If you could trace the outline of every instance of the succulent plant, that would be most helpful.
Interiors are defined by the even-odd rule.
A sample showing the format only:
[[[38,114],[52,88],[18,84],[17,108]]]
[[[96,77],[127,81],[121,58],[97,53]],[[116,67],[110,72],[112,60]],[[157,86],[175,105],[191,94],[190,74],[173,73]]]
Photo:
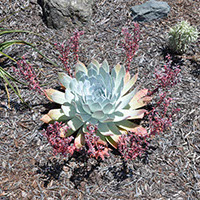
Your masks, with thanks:
[[[196,28],[191,26],[190,25],[187,21],[182,21],[175,26],[170,29],[169,36],[169,48],[173,51],[180,54],[184,53],[188,47],[188,46],[191,42],[195,42],[197,40],[198,36],[198,32]]]
[[[145,109],[138,109],[145,106],[151,99],[151,98],[147,96],[148,90],[146,89],[139,90],[139,86],[133,89],[133,86],[137,80],[138,74],[136,74],[131,78],[130,73],[125,71],[125,67],[118,64],[110,71],[108,63],[106,60],[100,65],[96,60],[92,60],[87,69],[83,63],[79,62],[75,65],[75,77],[73,78],[62,72],[58,74],[59,79],[61,86],[65,88],[65,93],[54,89],[48,89],[44,91],[49,100],[61,105],[61,109],[52,109],[40,119],[46,123],[52,123],[56,121],[65,123],[71,129],[60,131],[60,137],[67,137],[76,133],[75,146],[80,149],[84,144],[85,139],[84,134],[90,129],[94,129],[96,134],[99,138],[100,143],[105,144],[110,143],[113,147],[117,148],[117,144],[121,135],[126,133],[129,131],[137,133],[139,135],[146,135],[147,133],[146,129],[133,122],[132,120],[144,118],[143,117],[146,111]]]

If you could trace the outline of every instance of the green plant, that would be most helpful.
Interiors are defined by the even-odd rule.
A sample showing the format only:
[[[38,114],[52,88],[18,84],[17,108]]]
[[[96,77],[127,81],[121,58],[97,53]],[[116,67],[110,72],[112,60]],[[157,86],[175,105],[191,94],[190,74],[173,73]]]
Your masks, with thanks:
[[[3,52],[3,50],[4,50],[9,47],[13,45],[26,45],[30,47],[39,54],[43,57],[50,63],[57,67],[59,66],[56,64],[47,57],[36,48],[36,46],[28,42],[21,40],[10,40],[8,41],[7,41],[0,43],[0,54],[1,54],[6,57],[16,62],[18,62],[15,59]],[[36,33],[24,30],[6,30],[2,29],[0,32],[0,36],[3,36],[7,34],[16,33],[27,33],[31,34],[36,35],[41,38],[45,40],[47,42],[51,44],[51,42],[47,40],[43,37]],[[53,43],[52,45],[54,46]]]
[[[65,93],[63,92],[52,89],[44,90],[48,99],[56,103],[61,104],[61,109],[56,109],[50,110],[48,114],[44,115],[41,119],[44,123],[65,122],[67,129],[63,128],[60,133],[60,137],[66,137],[70,136],[76,132],[75,144],[76,148],[81,148],[85,143],[85,135],[88,131],[94,130],[95,134],[99,137],[99,141],[103,144],[109,143],[116,148],[120,137],[123,133],[127,133],[129,131],[139,135],[143,135],[147,134],[146,129],[133,122],[132,120],[144,118],[143,117],[146,111],[145,109],[139,109],[147,104],[152,98],[147,96],[148,90],[146,89],[139,90],[139,86],[132,90],[137,79],[138,73],[131,78],[129,72],[125,70],[124,66],[116,65],[109,74],[109,66],[106,60],[100,65],[96,60],[92,60],[87,69],[83,63],[79,62],[75,65],[75,78],[73,78],[64,73],[59,73],[58,76],[61,84],[65,89]]]
[[[9,91],[8,93],[7,85],[9,86],[20,99],[23,103],[24,102],[20,94],[20,92],[17,86],[16,82],[19,83],[24,84],[25,86],[25,84],[19,81],[12,76],[5,70],[0,66],[0,78],[2,78],[4,80],[5,84],[4,84],[8,97],[8,105],[10,101],[9,96]]]
[[[35,45],[32,44],[28,42],[21,40],[10,40],[0,43],[0,55],[1,55],[8,58],[16,63],[18,61],[9,55],[3,52],[5,50],[9,47],[13,45],[25,45],[30,47],[39,54],[52,64],[57,67],[58,65],[53,62],[38,50]],[[1,66],[0,71],[0,78],[2,78],[6,84],[4,84],[5,87],[8,95],[8,91],[6,85],[8,85],[15,93],[20,99],[23,103],[24,102],[20,94],[20,92],[15,82],[22,83],[19,81],[13,76],[7,72]],[[25,33],[37,35],[39,37],[50,43],[51,42],[47,40],[43,37],[36,33],[24,30],[14,30],[0,29],[0,35],[1,37],[7,34],[16,33]],[[8,102],[9,100],[9,94],[8,96]],[[25,83],[24,85],[26,85]]]
[[[176,53],[182,54],[183,53],[187,50],[188,46],[191,42],[195,42],[196,41],[198,37],[198,33],[197,28],[190,26],[190,24],[186,21],[182,21],[175,26],[171,28],[170,27],[170,31],[168,35],[169,39],[169,46],[170,50],[171,50]]]

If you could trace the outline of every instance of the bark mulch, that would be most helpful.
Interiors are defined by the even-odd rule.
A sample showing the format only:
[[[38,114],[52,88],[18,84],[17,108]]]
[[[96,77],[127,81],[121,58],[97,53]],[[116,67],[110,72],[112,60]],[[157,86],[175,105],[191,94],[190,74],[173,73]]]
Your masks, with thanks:
[[[161,200],[168,199],[182,200],[187,199],[193,200],[200,199],[200,105],[200,36],[198,41],[191,45],[187,52],[181,56],[173,56],[174,61],[181,66],[181,82],[170,90],[170,95],[173,99],[173,106],[180,108],[170,130],[152,138],[150,142],[150,147],[145,155],[132,161],[125,162],[117,153],[113,152],[104,161],[88,158],[83,155],[77,155],[70,159],[52,155],[52,149],[42,135],[43,124],[40,120],[41,116],[49,110],[52,105],[45,97],[31,91],[26,87],[19,85],[22,97],[32,107],[32,111],[21,103],[15,94],[9,88],[10,100],[10,108],[3,80],[0,84],[0,199],[45,199],[49,200],[64,199],[151,199]],[[80,56],[80,61],[88,64],[92,57],[101,62],[105,57],[112,66],[125,61],[125,55],[119,44],[122,38],[121,29],[126,26],[133,31],[133,25],[129,10],[131,6],[146,2],[142,0],[99,0],[95,2],[91,23],[87,25],[71,25],[60,30],[48,29],[42,19],[42,11],[36,0],[17,0],[13,1],[1,0],[0,5],[0,27],[4,28],[29,30],[39,34],[52,42],[61,42],[68,39],[75,29],[82,30],[86,33],[81,37]],[[166,0],[171,7],[171,12],[167,18],[151,22],[140,23],[141,35],[140,47],[136,54],[132,64],[131,72],[135,73],[139,68],[139,77],[138,82],[144,87],[150,88],[154,81],[154,69],[164,64],[165,49],[167,42],[167,35],[169,28],[182,20],[187,20],[200,31],[200,9],[199,0]],[[58,86],[56,73],[64,69],[60,67],[55,67],[30,48],[22,45],[15,45],[5,52],[16,58],[25,54],[34,67],[42,84],[45,88]],[[63,66],[56,58],[59,54],[50,44],[35,35],[22,33],[16,33],[0,37],[1,42],[9,40],[19,39],[36,44],[41,52],[60,66]],[[7,59],[0,57],[1,66],[13,75],[12,68],[13,63]],[[3,21],[1,21],[4,17],[8,17]]]

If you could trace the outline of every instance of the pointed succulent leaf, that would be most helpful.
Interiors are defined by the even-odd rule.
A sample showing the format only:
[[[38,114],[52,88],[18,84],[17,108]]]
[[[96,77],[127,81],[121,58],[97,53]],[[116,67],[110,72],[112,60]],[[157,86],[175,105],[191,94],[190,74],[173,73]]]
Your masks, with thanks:
[[[100,119],[104,118],[104,116],[105,116],[103,111],[95,111],[92,115],[92,117],[97,119],[98,120],[102,120]]]
[[[86,67],[82,62],[78,61],[76,65],[75,66],[75,73],[78,73],[76,72],[81,71],[85,73],[86,75],[88,72],[88,71]]]
[[[60,121],[64,122],[67,121],[71,119],[72,118],[68,116],[70,115],[66,116],[62,109],[53,109],[48,112],[48,116],[54,121],[62,122]]]
[[[146,96],[138,100],[134,101],[132,101],[130,107],[131,105],[131,109],[136,109],[146,106],[152,99],[152,97],[148,96]]]
[[[91,62],[93,65],[93,67],[94,65],[97,70],[97,72],[100,67],[100,63],[96,60],[94,59],[93,58]]]
[[[79,149],[84,146],[85,142],[85,139],[84,134],[82,130],[83,129],[79,129],[77,136],[76,136],[74,144],[77,149]]]
[[[79,128],[85,123],[81,121],[78,117],[75,117],[73,118],[69,121],[67,122],[68,126],[72,129],[71,130],[75,131],[79,129]]]
[[[97,72],[98,74],[97,70],[92,67],[91,66],[88,70],[88,76],[91,76],[89,77],[93,76],[97,76]]]
[[[50,124],[48,123],[53,123],[54,122],[51,117],[47,114],[45,114],[45,116],[44,114],[40,120],[44,122],[45,123]]]
[[[87,114],[83,108],[82,106],[83,102],[79,101],[78,100],[75,104],[76,110],[77,110],[77,114]]]
[[[106,72],[107,73],[109,73],[109,65],[107,61],[108,60],[104,60],[101,66]]]
[[[108,99],[104,99],[103,101],[102,99],[101,106],[103,107],[108,104],[109,104],[110,100]]]
[[[101,120],[102,124],[103,123],[113,122],[115,119],[115,114],[111,113],[113,114],[107,114],[104,119]]]
[[[126,84],[130,79],[130,75],[129,71],[127,71],[124,78],[124,82],[125,86]]]
[[[66,125],[62,127],[61,127],[59,131],[59,135],[61,138],[65,138],[67,133],[68,134],[69,134],[68,130],[68,126]]]
[[[69,88],[69,84],[72,79],[70,76],[62,72],[59,72],[58,74],[58,78],[61,84],[67,89]]]
[[[137,80],[138,76],[138,73],[134,75],[132,79],[127,82],[124,86],[123,90],[122,91],[122,95],[125,95],[133,86]]]
[[[106,123],[99,123],[98,125],[98,129],[101,134],[105,136],[111,136],[115,134],[115,133],[112,132],[109,128]]]
[[[114,67],[111,71],[111,76],[113,79],[114,82],[116,79],[117,74],[115,69]]]
[[[117,75],[117,79],[121,79],[119,80],[124,79],[126,72],[125,67],[123,66],[121,66],[119,73]]]
[[[76,79],[72,79],[72,80],[69,85],[70,90],[74,93],[77,93],[80,88],[78,87],[78,83]]]
[[[116,87],[117,89],[123,80],[123,86],[124,84],[124,80],[125,72],[125,68],[122,66],[120,69],[119,73],[117,75],[115,82],[115,89]]]
[[[144,127],[140,126],[136,127],[131,130],[130,131],[134,133],[136,133],[134,134],[141,137],[145,137],[148,136],[148,132],[147,131]]]
[[[117,111],[121,111],[120,110],[125,108],[129,103],[133,97],[133,96],[135,92],[134,89],[133,91],[122,97],[121,97],[117,103],[118,104],[120,100],[120,103],[118,107],[116,109]]]
[[[131,107],[134,107],[134,104],[143,97],[145,97],[147,95],[148,91],[148,89],[143,89],[139,91],[133,96],[133,97],[129,104]]]
[[[102,107],[100,103],[96,102],[94,103],[93,103],[90,105],[89,106],[91,111],[94,112],[100,110],[102,110]]]
[[[59,104],[63,104],[66,100],[65,99],[65,93],[59,91],[54,89],[46,89],[45,92],[45,94],[49,100]]]
[[[65,102],[71,103],[74,98],[74,96],[69,89],[66,89],[65,92]]]
[[[121,121],[127,119],[139,119],[143,118],[144,114],[146,111],[145,109],[135,110],[129,110],[123,109],[120,111],[118,111],[114,113],[115,117],[113,121],[116,122]]]
[[[87,104],[83,104],[82,107],[86,113],[91,114],[92,112],[90,108]]]
[[[119,127],[119,129],[122,135],[124,134],[128,134],[128,131],[125,129],[123,129]]]
[[[106,114],[110,113],[114,111],[114,106],[110,103],[106,104],[103,108],[103,112]]]
[[[115,70],[116,75],[117,77],[121,69],[121,65],[119,64],[117,64],[114,69],[115,69]]]
[[[136,124],[128,120],[124,120],[114,123],[119,127],[126,130],[130,131],[135,128],[138,127],[138,124]]]
[[[108,128],[116,135],[121,135],[121,133],[118,128],[115,124],[116,123],[111,122],[109,123],[107,123]]]
[[[105,82],[106,78],[108,77],[108,73],[106,72],[104,68],[101,67],[99,70],[99,73],[102,77],[103,82]],[[105,78],[105,76],[106,76],[106,77]]]
[[[81,114],[77,114],[75,115],[81,119],[81,121],[86,122],[90,120],[91,117],[92,116],[86,113],[79,113]]]
[[[104,145],[106,145],[106,137],[99,132],[100,131],[96,130],[96,135],[100,138],[99,141],[100,142]]]
[[[98,124],[98,119],[92,118],[90,118],[89,122],[88,120],[89,123],[94,125]]]
[[[116,94],[117,94],[118,98],[119,98],[120,95],[121,97],[121,93],[124,86],[124,80],[122,79],[120,80],[119,78],[115,83],[115,85],[113,93]]]
[[[67,103],[64,103],[61,107],[61,108],[63,112],[66,116],[71,118],[75,116],[76,112],[76,111],[75,107],[71,104]]]
[[[110,144],[112,146],[116,149],[117,149],[119,140],[120,139],[120,135],[115,135],[111,136],[107,136],[106,139]]]
[[[135,110],[129,113],[131,114],[129,118],[127,119],[141,119],[145,116],[143,115],[148,111],[144,109],[139,109],[141,110]]]
[[[79,82],[81,79],[82,78],[86,76],[84,72],[80,71],[79,70],[76,74],[76,78]]]

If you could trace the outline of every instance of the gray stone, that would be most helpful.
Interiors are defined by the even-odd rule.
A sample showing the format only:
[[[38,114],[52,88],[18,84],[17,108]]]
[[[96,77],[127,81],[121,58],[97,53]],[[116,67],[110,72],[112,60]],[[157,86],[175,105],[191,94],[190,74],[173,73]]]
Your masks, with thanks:
[[[170,11],[170,6],[165,2],[158,1],[154,0],[151,0],[144,3],[144,4],[133,6],[131,9],[132,14],[134,21],[151,21],[157,19],[159,19],[163,17],[167,17],[167,16]]]
[[[45,21],[48,27],[58,29],[63,27],[72,23],[81,24],[88,23],[92,14],[92,5],[94,1],[95,0],[38,0],[38,2],[42,8],[43,12],[44,21]]]

